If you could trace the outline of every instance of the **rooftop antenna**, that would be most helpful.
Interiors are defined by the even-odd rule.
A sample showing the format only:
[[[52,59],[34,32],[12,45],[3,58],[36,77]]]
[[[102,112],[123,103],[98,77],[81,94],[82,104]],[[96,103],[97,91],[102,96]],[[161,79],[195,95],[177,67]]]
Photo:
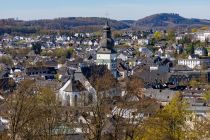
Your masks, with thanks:
[[[106,22],[108,23],[109,18],[109,14],[110,13],[106,12],[105,15]]]
[[[109,15],[109,13],[107,11],[105,14],[105,18],[108,19]]]

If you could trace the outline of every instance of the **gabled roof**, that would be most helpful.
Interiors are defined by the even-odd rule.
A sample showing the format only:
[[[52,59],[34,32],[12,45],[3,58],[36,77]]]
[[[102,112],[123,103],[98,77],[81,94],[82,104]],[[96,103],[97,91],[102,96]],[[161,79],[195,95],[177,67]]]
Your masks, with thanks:
[[[71,82],[69,82],[68,86],[63,90],[66,92],[78,92],[85,91],[86,90],[84,86],[81,84],[79,80],[76,80],[72,79]]]

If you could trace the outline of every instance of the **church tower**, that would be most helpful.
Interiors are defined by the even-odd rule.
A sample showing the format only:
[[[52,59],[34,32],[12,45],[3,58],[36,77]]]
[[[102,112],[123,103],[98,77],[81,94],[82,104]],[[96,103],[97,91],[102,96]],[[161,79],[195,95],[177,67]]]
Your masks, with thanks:
[[[100,48],[97,52],[97,65],[107,65],[108,69],[111,71],[115,78],[117,75],[117,69],[116,67],[117,63],[116,56],[117,58],[117,53],[114,48],[114,40],[112,38],[111,33],[111,29],[107,21],[103,28],[104,32],[103,30],[103,35],[102,39],[100,43]]]

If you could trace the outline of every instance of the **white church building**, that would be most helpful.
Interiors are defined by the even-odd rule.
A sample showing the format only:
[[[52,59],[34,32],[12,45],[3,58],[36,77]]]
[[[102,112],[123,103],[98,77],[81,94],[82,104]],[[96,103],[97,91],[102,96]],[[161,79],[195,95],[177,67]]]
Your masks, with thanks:
[[[111,36],[111,29],[107,22],[104,27],[103,26],[104,31],[102,39],[100,43],[100,47],[97,51],[96,62],[97,65],[95,65],[87,67],[82,67],[78,68],[73,75],[60,89],[58,95],[62,105],[73,106],[85,106],[96,100],[96,92],[94,88],[94,85],[90,85],[93,84],[90,79],[91,75],[97,74],[99,75],[103,75],[104,73],[111,72],[114,80],[117,76],[117,67],[116,69],[117,61],[117,53],[114,49],[114,41]],[[116,86],[113,86],[108,92],[107,90],[107,95],[111,97],[116,96],[120,96],[121,93],[118,90]]]

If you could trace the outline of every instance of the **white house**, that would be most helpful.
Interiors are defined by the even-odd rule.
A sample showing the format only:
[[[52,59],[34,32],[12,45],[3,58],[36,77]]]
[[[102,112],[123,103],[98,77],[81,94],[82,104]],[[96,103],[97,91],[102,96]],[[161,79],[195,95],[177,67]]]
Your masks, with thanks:
[[[183,36],[179,35],[180,36],[176,36],[175,40],[178,41],[183,39]]]
[[[189,56],[188,59],[179,59],[178,61],[178,65],[182,65],[187,66],[190,68],[195,69],[196,68],[200,69],[202,65],[209,66],[210,66],[210,59],[208,58],[200,58],[196,57],[192,58],[192,56]]]
[[[157,52],[158,56],[162,56],[163,52],[164,54],[164,49],[160,48],[159,48]]]
[[[196,34],[196,39],[202,42],[204,42],[209,39],[210,39],[210,31],[206,31],[204,32],[200,32]]]
[[[194,52],[194,54],[201,56],[208,56],[208,50],[207,49],[203,47],[198,47],[200,48],[196,48]]]
[[[120,53],[117,57],[117,59],[122,59],[120,60],[127,61],[128,60],[128,56],[122,53]]]
[[[138,41],[138,45],[148,45],[149,44],[149,40],[147,39],[139,39]]]
[[[0,118],[0,133],[4,131],[4,130],[9,128],[8,123],[9,125],[9,121],[8,120],[1,117]]]
[[[132,36],[132,40],[134,40],[134,41],[138,39],[138,36],[134,36],[136,35]]]

